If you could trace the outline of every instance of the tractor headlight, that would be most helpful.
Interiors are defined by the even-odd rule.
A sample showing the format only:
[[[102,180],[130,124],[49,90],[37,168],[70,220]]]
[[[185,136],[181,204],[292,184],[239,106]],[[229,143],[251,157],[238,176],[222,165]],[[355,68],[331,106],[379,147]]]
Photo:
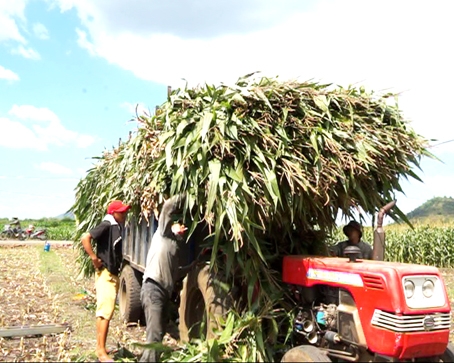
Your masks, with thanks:
[[[406,280],[404,284],[404,287],[406,298],[409,299],[414,295],[415,289],[415,284],[410,280]]]
[[[422,286],[422,290],[423,294],[426,298],[429,298],[433,296],[435,286],[432,280],[426,279]]]

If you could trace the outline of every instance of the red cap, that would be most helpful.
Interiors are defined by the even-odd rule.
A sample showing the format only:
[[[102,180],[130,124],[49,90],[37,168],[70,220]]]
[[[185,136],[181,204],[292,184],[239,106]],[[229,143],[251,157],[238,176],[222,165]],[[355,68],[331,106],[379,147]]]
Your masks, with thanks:
[[[109,205],[107,209],[107,213],[109,214],[113,214],[114,212],[118,212],[120,213],[128,211],[130,208],[130,206],[125,204],[123,204],[123,202],[119,200],[113,200]]]

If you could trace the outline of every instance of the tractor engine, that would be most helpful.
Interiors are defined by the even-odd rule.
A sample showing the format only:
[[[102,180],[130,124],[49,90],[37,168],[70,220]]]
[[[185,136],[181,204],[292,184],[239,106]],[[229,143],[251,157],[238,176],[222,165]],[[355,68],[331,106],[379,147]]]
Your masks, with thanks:
[[[299,308],[294,321],[294,332],[298,334],[310,344],[318,345],[327,331],[336,331],[337,321],[337,306],[334,304],[321,304],[310,309]]]

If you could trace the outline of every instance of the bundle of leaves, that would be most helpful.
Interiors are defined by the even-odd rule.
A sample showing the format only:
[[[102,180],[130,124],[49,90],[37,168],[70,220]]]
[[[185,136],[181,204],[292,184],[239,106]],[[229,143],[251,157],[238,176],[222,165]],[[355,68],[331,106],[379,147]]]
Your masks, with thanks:
[[[247,76],[239,79],[233,87],[225,85],[178,89],[170,94],[167,101],[158,108],[155,116],[138,116],[139,127],[136,134],[111,152],[106,152],[77,187],[75,203],[72,210],[80,224],[76,238],[100,221],[110,200],[120,198],[133,205],[133,213],[147,219],[160,208],[162,201],[178,192],[187,195],[185,208],[192,220],[191,231],[200,220],[211,226],[212,268],[224,268],[227,276],[239,271],[248,291],[249,310],[278,301],[281,290],[279,262],[283,255],[294,253],[324,254],[323,238],[334,230],[338,213],[351,218],[357,209],[373,215],[381,206],[394,199],[396,191],[402,191],[400,184],[402,178],[419,178],[412,170],[424,155],[431,156],[426,147],[426,140],[414,132],[399,110],[395,94],[376,95],[361,88],[345,88],[311,82],[281,81],[277,79]],[[251,306],[253,288],[258,280],[261,286],[259,299]],[[90,263],[81,252],[82,271],[91,274]],[[217,258],[220,248],[226,254],[227,262],[218,267]],[[406,218],[396,207],[391,215],[397,220]]]

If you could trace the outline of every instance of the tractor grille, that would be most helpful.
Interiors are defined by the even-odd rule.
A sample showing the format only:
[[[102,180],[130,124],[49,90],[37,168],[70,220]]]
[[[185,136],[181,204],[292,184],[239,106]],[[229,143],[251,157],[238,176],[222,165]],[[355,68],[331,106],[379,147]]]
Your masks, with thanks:
[[[383,290],[384,289],[384,285],[383,280],[380,276],[368,275],[363,275],[363,279],[365,287],[373,289]]]
[[[399,316],[376,309],[372,318],[372,325],[374,326],[381,327],[396,332],[415,332],[439,330],[450,329],[451,321],[451,313],[439,313],[424,315],[411,315]]]

